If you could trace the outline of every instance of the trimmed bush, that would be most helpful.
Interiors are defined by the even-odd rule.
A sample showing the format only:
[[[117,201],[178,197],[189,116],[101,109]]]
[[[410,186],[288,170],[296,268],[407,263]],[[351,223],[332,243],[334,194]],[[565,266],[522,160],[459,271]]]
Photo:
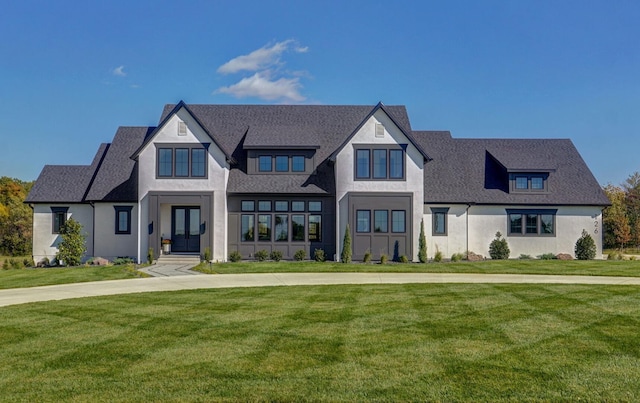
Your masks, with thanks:
[[[299,249],[299,250],[295,252],[294,257],[295,260],[298,261],[302,261],[306,259],[306,251],[302,249]]]
[[[526,254],[521,254],[519,257],[520,260],[529,260],[533,258],[530,255]]]
[[[380,259],[380,263],[382,264],[386,264],[388,260],[388,256],[385,254],[381,254]]]
[[[401,263],[409,263],[409,260],[407,256],[405,255],[401,255],[398,260]]]
[[[229,260],[232,262],[238,262],[242,260],[242,258],[241,254],[237,251],[233,251],[229,253]]]
[[[591,236],[583,229],[581,237],[577,241],[575,247],[575,255],[578,260],[591,260],[595,258],[596,254],[596,247],[595,242]]]
[[[263,249],[256,252],[255,251],[255,255],[254,255],[257,261],[261,262],[266,260],[269,256],[269,252],[268,251]]]
[[[457,262],[461,261],[464,257],[464,255],[460,253],[454,253],[451,257],[451,261],[453,262]]]
[[[607,257],[607,260],[622,260],[622,254],[621,254],[618,252],[610,252]]]
[[[363,260],[364,263],[370,263],[372,258],[370,250],[367,250],[364,255]]]
[[[419,241],[419,247],[418,258],[421,263],[426,263],[427,261],[427,249],[426,238],[424,228],[424,219],[422,219],[421,222]]]
[[[495,236],[495,239],[490,243],[489,252],[492,259],[497,260],[501,260],[508,259],[510,254],[510,250],[507,241],[502,236],[502,234],[498,231]]]
[[[318,262],[323,262],[326,260],[325,253],[323,249],[315,249],[314,254],[314,260]]]
[[[60,228],[60,233],[62,240],[58,247],[57,259],[64,262],[65,265],[70,266],[76,266],[80,265],[82,256],[86,251],[85,238],[81,233],[82,227],[80,223],[72,218],[71,218]]]
[[[351,242],[351,238],[349,224],[346,225],[345,233],[343,241],[343,245],[341,255],[341,259],[342,263],[351,263],[352,255]]]
[[[132,258],[128,257],[117,257],[113,262],[114,265],[121,265],[130,264],[134,263],[134,260]]]
[[[277,250],[273,250],[270,255],[271,260],[278,262],[281,260],[283,255],[281,251]]]
[[[557,259],[555,254],[551,253],[546,253],[539,256],[539,259],[544,260],[552,260]]]

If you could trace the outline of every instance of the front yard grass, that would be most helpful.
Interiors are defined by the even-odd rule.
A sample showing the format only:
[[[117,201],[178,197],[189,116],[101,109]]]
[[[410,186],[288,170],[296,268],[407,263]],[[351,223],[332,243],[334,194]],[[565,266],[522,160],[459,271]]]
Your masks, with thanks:
[[[297,272],[413,272],[436,273],[448,272],[455,273],[529,274],[562,275],[584,275],[623,276],[636,277],[640,276],[640,261],[611,261],[599,260],[581,261],[537,260],[490,260],[475,262],[454,262],[421,264],[411,263],[406,264],[396,263],[381,264],[377,263],[359,263],[345,264],[337,262],[317,262],[313,261],[297,262],[288,261],[272,262],[261,262],[249,261],[205,264],[203,263],[194,269],[204,273],[219,274],[246,273]]]
[[[415,284],[411,285],[316,286],[221,289],[123,295],[27,304],[0,308],[0,400],[7,401],[367,401],[636,401],[640,400],[640,286]]]
[[[95,281],[134,278],[143,276],[143,273],[136,271],[134,265],[128,264],[129,265],[109,266],[84,266],[68,268],[28,268],[22,269],[0,270],[0,289],[31,287],[38,286],[62,284]]]

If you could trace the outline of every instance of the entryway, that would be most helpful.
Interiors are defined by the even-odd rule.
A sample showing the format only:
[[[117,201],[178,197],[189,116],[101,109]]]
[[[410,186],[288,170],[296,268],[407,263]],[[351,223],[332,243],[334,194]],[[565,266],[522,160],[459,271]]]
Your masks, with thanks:
[[[172,252],[193,253],[200,253],[200,248],[201,220],[200,206],[172,206]]]

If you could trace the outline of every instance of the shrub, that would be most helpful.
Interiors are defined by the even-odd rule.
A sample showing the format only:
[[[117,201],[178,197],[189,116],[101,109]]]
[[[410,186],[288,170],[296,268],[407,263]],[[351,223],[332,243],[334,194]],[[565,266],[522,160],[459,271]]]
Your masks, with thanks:
[[[231,251],[229,254],[229,260],[232,262],[238,262],[242,260],[242,258],[241,254],[237,251]]]
[[[622,255],[618,252],[610,252],[607,257],[607,260],[622,260]]]
[[[283,255],[281,251],[279,250],[273,250],[270,255],[271,260],[278,262],[282,259]]]
[[[314,260],[318,262],[323,262],[326,260],[325,253],[323,249],[315,249],[314,254]]]
[[[77,266],[81,263],[81,259],[86,250],[85,242],[85,238],[81,233],[82,225],[71,217],[62,227],[60,230],[62,241],[59,245],[58,250],[57,259],[64,262],[68,266]]]
[[[398,260],[401,263],[408,263],[409,261],[408,257],[405,255],[401,255]]]
[[[296,261],[301,261],[305,260],[306,256],[306,251],[303,249],[300,249],[294,253],[294,258]]]
[[[24,268],[24,267],[20,261],[12,259],[11,260],[10,258],[9,263],[12,269],[20,269]]]
[[[457,262],[461,261],[464,257],[465,256],[461,253],[454,253],[451,257],[451,261],[453,262]]]
[[[207,262],[211,261],[212,257],[211,250],[209,247],[204,248],[203,259],[206,263]]]
[[[128,257],[117,257],[113,262],[114,265],[121,265],[130,264],[134,263],[134,260],[132,258]]]
[[[578,260],[590,260],[595,258],[596,252],[596,247],[595,242],[591,236],[583,229],[581,237],[577,241],[575,247],[575,255]]]
[[[371,254],[370,250],[367,250],[364,255],[363,260],[364,263],[370,263],[371,261]]]
[[[419,241],[419,247],[418,258],[421,263],[426,263],[427,261],[427,250],[426,239],[424,229],[424,219],[422,219],[421,222]]]
[[[530,255],[526,254],[521,254],[519,257],[519,259],[524,260],[529,260],[533,258]]]
[[[557,259],[556,255],[552,253],[546,253],[539,256],[539,259],[544,260],[553,260]]]
[[[346,225],[345,233],[343,241],[343,245],[341,255],[341,261],[344,263],[351,263],[352,256],[351,243],[351,238],[349,224]]]
[[[154,250],[153,248],[149,248],[148,250],[147,257],[147,262],[150,264],[152,264],[154,259]]]
[[[35,265],[32,259],[24,258],[23,261],[23,266],[26,267],[34,267]]]
[[[489,252],[491,258],[495,260],[499,260],[508,259],[510,254],[510,250],[507,241],[502,236],[502,234],[498,231],[495,236],[495,239],[490,243]]]
[[[386,264],[388,260],[388,256],[385,254],[381,254],[380,259],[380,263],[382,264]]]
[[[434,262],[441,262],[443,259],[443,255],[441,251],[437,250],[436,254],[434,256]]]
[[[2,266],[3,270],[9,270],[10,268],[10,264],[8,260],[4,260],[3,264]]]
[[[269,257],[269,253],[267,250],[263,249],[256,252],[255,251],[255,256],[256,260],[260,262],[264,261]]]

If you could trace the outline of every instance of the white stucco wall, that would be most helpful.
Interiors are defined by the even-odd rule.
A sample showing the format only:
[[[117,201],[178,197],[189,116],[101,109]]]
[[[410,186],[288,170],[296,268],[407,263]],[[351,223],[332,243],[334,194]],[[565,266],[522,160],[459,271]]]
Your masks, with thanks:
[[[153,139],[141,152],[138,157],[140,216],[138,226],[141,235],[138,254],[142,260],[146,260],[148,245],[147,235],[148,217],[148,202],[146,198],[150,191],[163,192],[214,192],[213,208],[214,212],[212,225],[208,225],[208,230],[212,230],[212,256],[214,260],[226,260],[227,252],[226,240],[227,226],[226,199],[226,189],[229,171],[229,165],[224,154],[184,108],[170,118]],[[189,144],[198,143],[209,143],[207,167],[207,178],[199,179],[170,179],[156,178],[156,145],[160,143],[174,144],[181,143]],[[167,222],[166,216],[162,215],[160,228],[155,229],[170,235],[170,214]],[[178,136],[178,124],[181,120],[187,124],[187,136]]]
[[[134,204],[118,203],[97,203],[94,205],[95,217],[95,241],[94,256],[112,260],[118,257],[130,257],[135,258],[137,253],[137,247],[138,229],[136,225],[138,218],[138,206]],[[115,234],[115,211],[114,206],[133,206],[131,213],[131,234]]]
[[[580,206],[555,206],[551,207],[537,206],[473,206],[469,207],[468,223],[469,227],[468,242],[466,230],[466,205],[436,206],[425,205],[424,216],[428,248],[428,256],[432,259],[436,251],[436,246],[443,253],[443,257],[448,258],[454,253],[463,253],[468,250],[489,258],[489,246],[498,231],[507,239],[511,253],[510,258],[517,258],[523,254],[535,257],[547,253],[566,253],[574,256],[575,243],[585,229],[593,238],[596,244],[598,258],[602,258],[602,216],[601,207]],[[508,220],[506,210],[511,208],[516,209],[531,209],[550,208],[557,209],[556,218],[556,231],[555,236],[508,236]],[[448,233],[446,237],[432,235],[432,217],[430,207],[450,207],[448,218]]]
[[[93,247],[94,243],[93,234],[93,208],[88,204],[35,204],[33,207],[33,258],[35,263],[42,261],[45,257],[52,261],[55,257],[58,251],[57,245],[61,242],[61,238],[59,234],[52,234],[53,222],[53,215],[50,207],[68,207],[67,220],[71,218],[79,222],[82,226],[82,232],[85,237],[87,251],[82,260],[94,255]]]
[[[336,182],[336,207],[337,211],[336,248],[338,260],[341,251],[348,214],[348,204],[345,196],[350,192],[377,193],[393,192],[413,194],[412,228],[413,254],[412,259],[417,259],[419,233],[420,229],[419,223],[422,216],[424,195],[423,191],[424,181],[423,176],[424,158],[417,148],[413,145],[387,115],[384,111],[379,109],[360,129],[336,156],[335,168]],[[380,181],[354,180],[355,171],[354,166],[355,161],[353,146],[358,144],[372,145],[379,144],[407,144],[405,164],[405,181]],[[375,130],[377,123],[382,123],[385,129],[383,137],[376,137]]]

